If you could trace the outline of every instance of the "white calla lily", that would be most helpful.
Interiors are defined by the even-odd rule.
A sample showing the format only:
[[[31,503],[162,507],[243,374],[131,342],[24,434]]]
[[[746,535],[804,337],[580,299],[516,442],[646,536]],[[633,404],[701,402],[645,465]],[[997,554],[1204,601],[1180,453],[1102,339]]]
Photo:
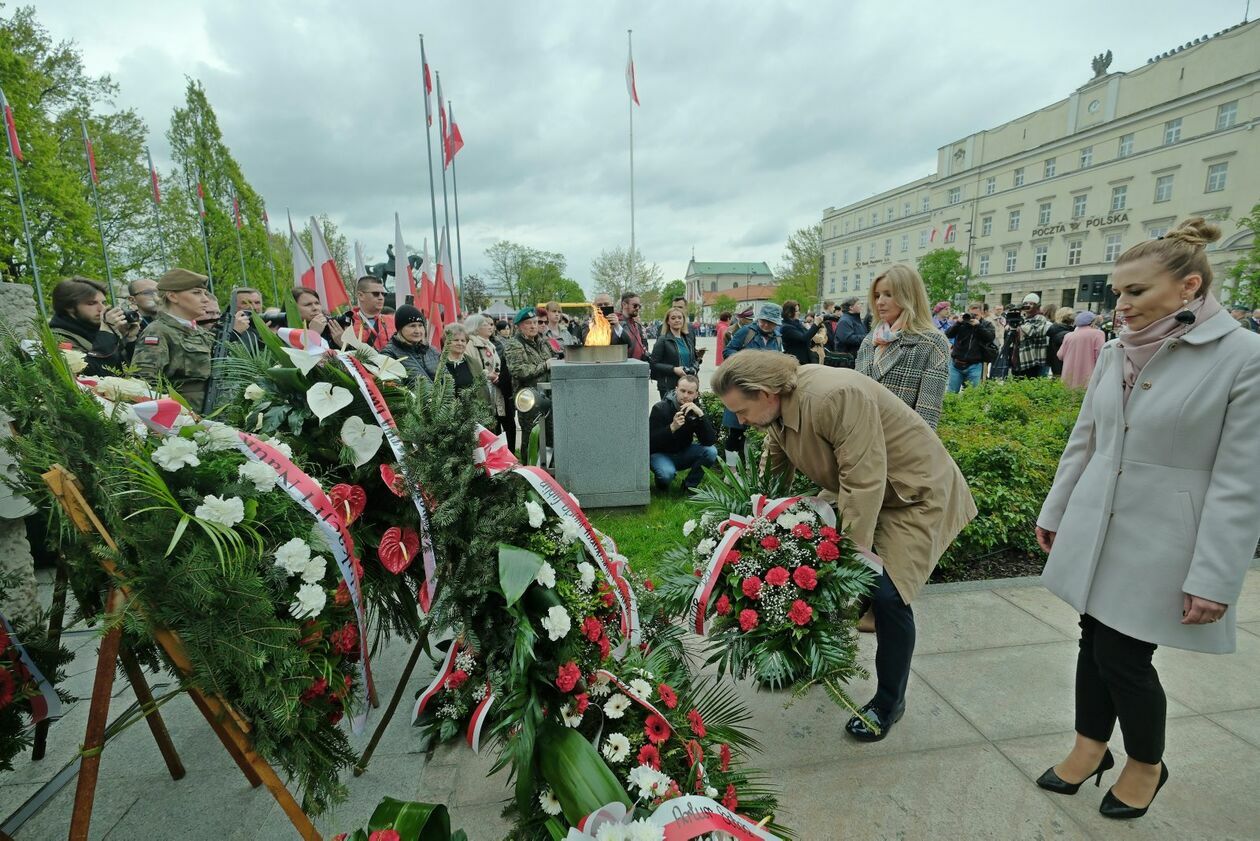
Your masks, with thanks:
[[[353,402],[353,397],[350,391],[339,386],[335,386],[325,382],[319,382],[310,387],[307,392],[306,397],[308,405],[317,418],[321,421]]]
[[[340,434],[341,440],[354,452],[354,461],[353,466],[358,467],[370,461],[384,441],[384,432],[378,426],[366,424],[360,417],[352,416],[343,423]]]
[[[378,354],[367,366],[377,378],[383,381],[399,381],[407,378],[407,371],[403,363],[398,359]]]
[[[306,350],[284,347],[282,349],[292,362],[297,369],[304,375],[309,374],[311,370],[319,365],[323,358],[323,353],[313,353]]]

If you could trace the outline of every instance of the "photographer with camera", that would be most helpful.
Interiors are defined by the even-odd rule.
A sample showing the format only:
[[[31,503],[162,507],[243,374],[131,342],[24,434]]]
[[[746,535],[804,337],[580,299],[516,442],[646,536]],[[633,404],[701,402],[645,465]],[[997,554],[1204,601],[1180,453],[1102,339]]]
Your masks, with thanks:
[[[655,341],[650,358],[651,376],[656,382],[659,395],[663,398],[675,388],[680,377],[698,372],[701,361],[685,331],[686,317],[684,310],[672,307],[667,313],[661,335]]]
[[[139,331],[143,331],[156,317],[159,310],[158,305],[158,294],[156,281],[151,279],[139,279],[128,282],[128,295],[127,302],[129,306],[124,311],[129,322],[134,321],[139,324]]]
[[[698,403],[699,381],[694,374],[685,374],[679,377],[675,388],[651,409],[649,420],[650,467],[655,479],[658,490],[667,490],[679,470],[690,469],[684,481],[684,489],[696,488],[703,477],[703,468],[716,466],[717,461],[716,432],[711,421]]]
[[[1019,313],[1007,312],[1007,340],[1011,373],[1016,378],[1034,378],[1046,376],[1049,370],[1047,358],[1050,322],[1040,311],[1040,296],[1034,292],[1024,296]]]
[[[385,348],[396,331],[393,315],[383,313],[385,302],[385,287],[381,279],[371,275],[364,275],[356,281],[356,307],[337,319],[343,327],[350,329],[357,339],[379,351]],[[453,318],[453,313],[447,317]]]
[[[290,290],[305,328],[318,334],[333,347],[341,347],[341,341],[345,328],[344,319],[332,318],[322,310],[320,299],[315,291],[299,285]]]
[[[984,364],[992,362],[997,358],[994,325],[983,318],[983,305],[979,302],[972,302],[962,316],[945,331],[945,336],[952,341],[948,388],[949,393],[959,393],[962,389],[964,382],[970,387],[978,386],[982,380]]]
[[[87,367],[81,372],[84,376],[95,377],[114,373],[126,363],[129,345],[134,342],[139,330],[139,315],[131,318],[119,307],[106,307],[106,288],[96,281],[81,277],[74,277],[60,281],[53,289],[52,298],[54,313],[48,325],[62,347],[68,345],[86,356]]]
[[[260,291],[250,287],[236,287],[229,298],[232,304],[230,312],[232,323],[231,330],[228,334],[228,341],[242,343],[252,354],[262,351],[262,341],[252,321],[252,314],[257,313],[261,315],[263,311],[263,299]]]

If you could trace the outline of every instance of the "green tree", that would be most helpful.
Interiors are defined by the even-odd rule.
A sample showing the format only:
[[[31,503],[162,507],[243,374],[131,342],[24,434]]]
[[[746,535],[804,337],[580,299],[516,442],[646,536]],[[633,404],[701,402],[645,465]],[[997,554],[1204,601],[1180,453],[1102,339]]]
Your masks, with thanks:
[[[663,281],[663,272],[657,264],[646,261],[639,251],[635,250],[633,279],[631,276],[631,262],[629,249],[618,246],[610,250],[606,249],[592,261],[591,270],[592,285],[595,291],[610,294],[616,302],[625,291],[633,291],[641,297],[645,312],[651,312],[660,300]]]
[[[1225,285],[1229,291],[1228,300],[1232,305],[1244,306],[1251,310],[1260,307],[1260,204],[1256,204],[1249,215],[1238,220],[1239,227],[1249,229],[1252,233],[1252,248],[1241,259],[1228,270],[1227,277],[1231,280]]]
[[[724,293],[718,295],[713,304],[713,311],[715,315],[719,315],[723,312],[730,312],[733,314],[738,311],[739,303],[734,297]]]
[[[520,284],[521,306],[544,303],[554,300],[560,302],[579,302],[585,299],[585,293],[576,282],[564,276],[565,260],[560,254],[545,252],[534,252],[523,270]]]
[[[491,299],[487,285],[477,273],[464,276],[461,291],[464,302],[464,309],[470,313],[479,312],[489,307]]]
[[[652,312],[651,317],[659,319],[663,318],[669,307],[670,302],[675,298],[685,296],[686,292],[685,280],[676,279],[668,282],[660,289],[660,301]],[[688,308],[689,317],[693,315],[693,308],[689,303]]]
[[[818,304],[817,289],[816,283],[800,278],[792,278],[779,281],[770,299],[776,303],[781,304],[789,300],[795,300],[800,306],[803,312]]]
[[[773,298],[777,303],[794,298],[806,308],[821,298],[822,227],[819,223],[795,230],[789,237],[776,272],[780,289],[788,292],[776,294]]]
[[[985,283],[973,280],[970,270],[964,265],[961,252],[953,248],[945,248],[932,250],[918,259],[918,270],[924,281],[930,303],[934,304],[939,301],[949,301],[953,306],[966,288],[968,297],[977,299],[991,288]]]

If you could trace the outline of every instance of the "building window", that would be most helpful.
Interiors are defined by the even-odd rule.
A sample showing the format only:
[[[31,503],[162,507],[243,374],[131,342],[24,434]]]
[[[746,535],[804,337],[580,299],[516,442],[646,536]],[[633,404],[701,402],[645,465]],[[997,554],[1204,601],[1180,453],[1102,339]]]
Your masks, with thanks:
[[[1072,219],[1081,218],[1086,215],[1087,194],[1079,194],[1073,197]]]
[[[885,240],[884,247],[884,257],[891,257],[892,247],[892,242],[891,238]]]
[[[843,250],[842,257],[842,264],[847,265],[849,261],[849,249],[847,248]]]
[[[860,245],[856,247],[855,256],[855,262],[860,263],[862,259],[862,246]]]
[[[1006,256],[1005,269],[1008,274],[1016,270],[1017,250],[1013,249],[1006,250]]]
[[[900,249],[901,253],[906,253],[909,249],[909,235],[904,232],[901,236],[901,245]]]
[[[1159,226],[1148,229],[1148,239],[1157,239],[1166,235],[1169,230],[1167,226]]]
[[[1165,175],[1157,177],[1155,184],[1155,191],[1154,202],[1165,202],[1172,199],[1174,175]]]
[[[871,223],[873,227],[879,224],[879,215],[877,211],[873,211],[871,217]]]
[[[1224,190],[1226,186],[1228,162],[1213,164],[1208,167],[1205,192],[1214,192]]]
[[[1164,123],[1164,130],[1163,145],[1171,145],[1179,142],[1181,136],[1182,118],[1177,118]]]
[[[985,195],[992,195],[996,189],[996,176],[991,176],[986,178],[985,191]]]
[[[868,274],[868,281],[872,283],[873,283],[875,277],[875,273],[872,269]]]
[[[1049,225],[1051,218],[1052,206],[1052,202],[1044,202],[1039,205],[1038,225]]]
[[[1021,211],[1018,209],[1010,211],[1008,219],[1008,231],[1017,231],[1020,226]]]
[[[1111,200],[1111,211],[1123,210],[1126,206],[1127,194],[1127,185],[1113,186]]]
[[[1133,153],[1134,143],[1134,135],[1131,133],[1120,136],[1117,157],[1124,158],[1129,156]]]
[[[849,232],[850,228],[850,223],[848,219],[843,222],[843,232],[846,236]]]
[[[712,292],[716,292],[717,290],[717,281],[711,281],[710,287],[711,285],[710,291]]]
[[[1013,187],[1020,187],[1024,185],[1024,168],[1021,167],[1014,170],[1013,183]]]
[[[1061,290],[1061,307],[1073,308],[1075,304],[1075,298],[1076,290],[1071,287]]]
[[[1012,293],[1002,293],[1000,303],[1005,307],[1009,307],[1012,302]]]
[[[958,204],[961,199],[961,187],[952,187],[948,193],[948,203],[951,205]]]
[[[989,236],[992,231],[993,216],[989,215],[982,217],[981,221],[982,231],[982,236]]]
[[[1068,242],[1068,248],[1067,265],[1072,266],[1076,266],[1080,265],[1081,261],[1083,246],[1083,240],[1079,239],[1073,239]]]
[[[890,207],[886,209],[886,217],[885,221],[892,221],[894,218],[894,208]]]
[[[1237,111],[1237,100],[1222,104],[1218,108],[1216,126],[1216,130],[1223,130],[1231,127],[1236,123]]]
[[[1057,159],[1055,158],[1045,159],[1044,166],[1044,178],[1050,178],[1055,176],[1057,168]]]
[[[1048,250],[1048,246],[1044,245],[1039,245],[1034,247],[1034,269],[1042,269],[1046,268]]]
[[[978,274],[981,276],[988,276],[990,269],[990,255],[987,253],[979,255]]]
[[[944,241],[946,243],[952,243],[956,241],[956,225],[951,224],[946,227]]]
[[[910,201],[906,201],[903,206],[903,217],[908,217],[911,213],[912,206]]]
[[[1105,239],[1104,262],[1114,262],[1120,254],[1121,246],[1121,234],[1108,234]]]
[[[1090,167],[1092,164],[1093,150],[1091,145],[1080,150],[1080,168],[1083,169]]]
[[[739,284],[739,282],[738,281],[734,281],[732,285],[732,288],[738,288]]]
[[[930,195],[926,195],[922,197],[921,204],[921,211],[925,212],[930,210],[931,206]]]
[[[835,294],[836,290],[836,284],[834,275],[829,275],[829,294]]]
[[[831,267],[835,267],[836,263],[836,254],[833,250],[830,255],[830,263]]]

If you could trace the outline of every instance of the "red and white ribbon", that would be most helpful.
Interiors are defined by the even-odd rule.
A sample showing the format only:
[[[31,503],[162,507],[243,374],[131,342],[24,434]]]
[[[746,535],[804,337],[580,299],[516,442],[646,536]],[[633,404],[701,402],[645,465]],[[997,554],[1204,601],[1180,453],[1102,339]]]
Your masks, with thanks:
[[[520,463],[507,445],[505,436],[495,434],[484,427],[477,426],[478,444],[474,451],[474,463],[484,468],[490,477],[508,471],[524,478],[558,517],[576,525],[578,534],[586,549],[610,585],[620,610],[622,640],[613,653],[619,658],[624,655],[629,645],[638,645],[641,637],[640,622],[632,589],[622,574],[624,559],[614,560],[606,550],[600,535],[592,526],[577,502],[551,475],[541,468]]]
[[[489,714],[490,709],[495,699],[488,681],[485,685],[486,694],[474,710],[468,726],[466,737],[468,745],[475,753],[479,753],[483,729]]]
[[[184,408],[181,404],[171,398],[162,398],[156,400],[146,401],[132,405],[132,410],[141,421],[152,431],[162,435],[171,435],[175,430],[175,423]]]
[[[629,686],[608,670],[601,669],[596,672],[597,676],[605,677],[621,692],[652,714],[664,719],[665,717],[654,705],[638,694]]]
[[[730,810],[712,799],[697,795],[685,795],[664,801],[645,822],[662,830],[663,841],[689,841],[712,833],[722,833],[737,841],[779,841],[779,837]],[[579,820],[578,827],[569,829],[564,841],[590,841],[596,837],[603,826],[627,826],[634,822],[633,815],[623,803],[613,802]]]
[[[428,614],[436,593],[436,562],[425,502],[418,491],[419,483],[407,467],[405,448],[390,410],[373,377],[356,357],[343,351],[336,354],[338,360],[355,381],[390,446],[409,489],[420,520],[420,534],[425,580],[419,591],[419,603],[422,611]]]
[[[296,350],[303,350],[313,355],[320,355],[332,349],[319,333],[309,329],[289,328],[279,328],[276,332],[277,337],[285,344]]]
[[[35,682],[40,694],[29,699],[31,711],[31,725],[46,719],[55,719],[61,715],[61,702],[52,684],[42,674],[17,636],[14,628],[6,616],[0,611],[0,625],[7,636],[9,647],[14,651],[21,666]],[[22,682],[19,678],[15,690],[20,688]]]
[[[460,639],[453,639],[451,644],[433,680],[426,690],[419,696],[413,710],[412,725],[417,722],[428,704],[437,693],[442,689],[450,675],[455,671],[455,659],[461,647]]]

